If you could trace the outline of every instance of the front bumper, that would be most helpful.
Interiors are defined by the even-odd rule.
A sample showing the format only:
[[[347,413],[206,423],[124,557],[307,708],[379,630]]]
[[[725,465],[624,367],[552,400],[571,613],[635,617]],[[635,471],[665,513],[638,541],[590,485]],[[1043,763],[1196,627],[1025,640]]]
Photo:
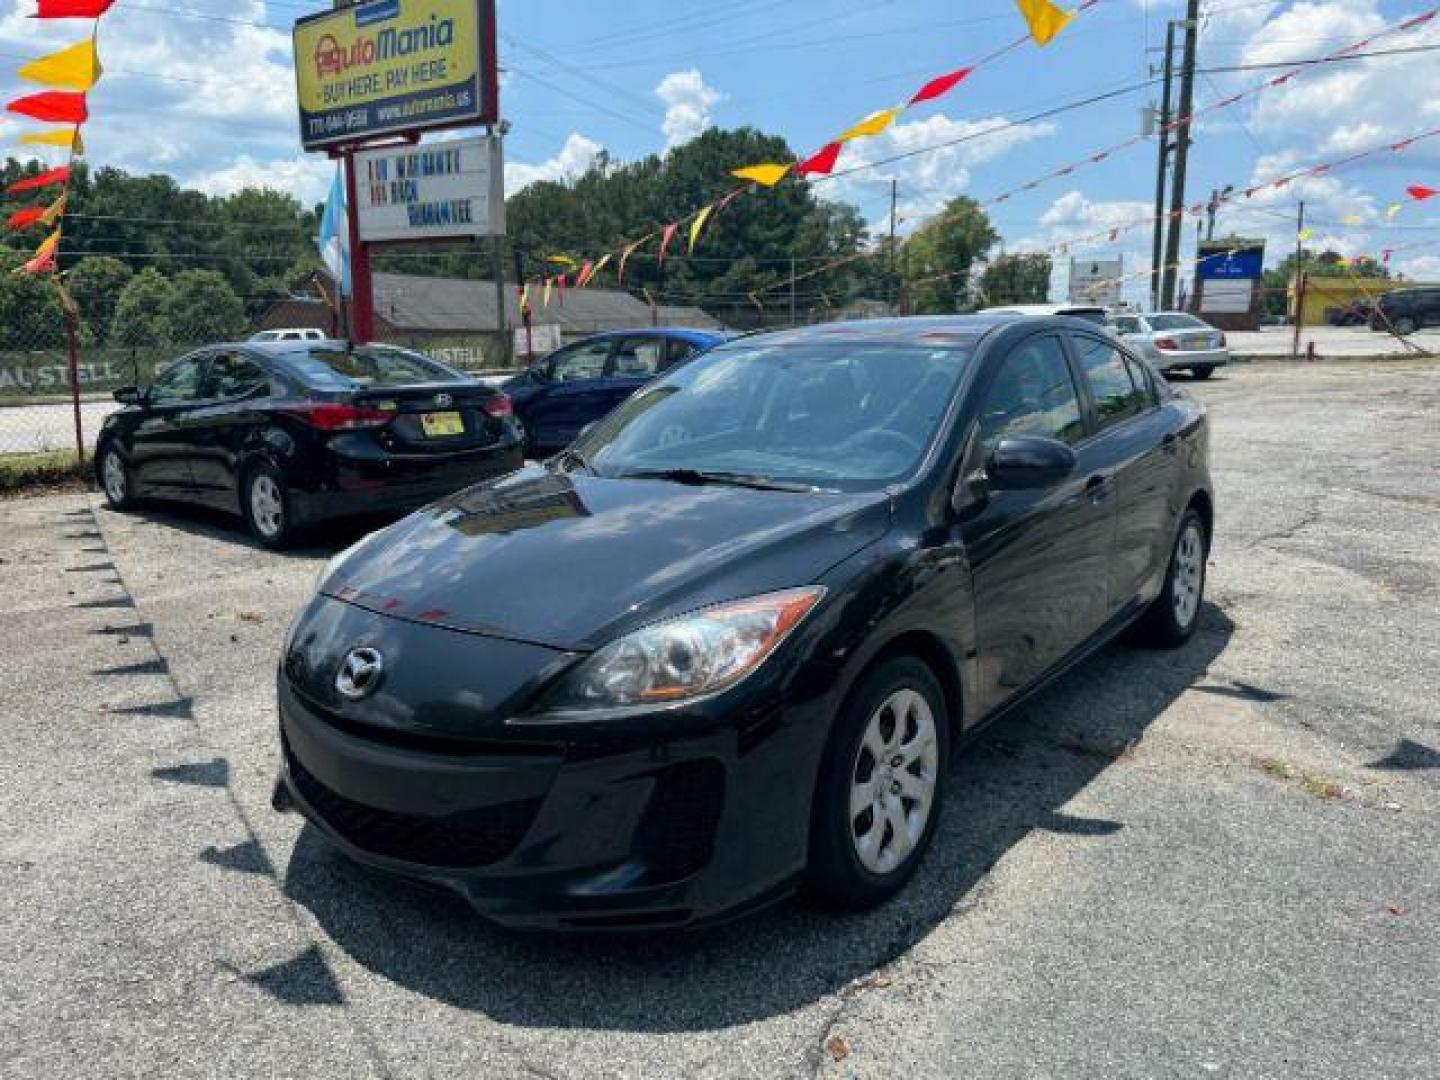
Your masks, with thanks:
[[[509,927],[557,930],[609,930],[698,925],[723,919],[784,896],[803,867],[818,741],[825,737],[819,704],[761,718],[760,733],[729,721],[678,724],[682,736],[628,724],[624,735],[551,738],[529,727],[510,737],[471,741],[360,727],[296,694],[283,671],[278,684],[283,757],[275,805],[298,810],[347,856],[377,869],[442,886],[460,894],[479,914]]]

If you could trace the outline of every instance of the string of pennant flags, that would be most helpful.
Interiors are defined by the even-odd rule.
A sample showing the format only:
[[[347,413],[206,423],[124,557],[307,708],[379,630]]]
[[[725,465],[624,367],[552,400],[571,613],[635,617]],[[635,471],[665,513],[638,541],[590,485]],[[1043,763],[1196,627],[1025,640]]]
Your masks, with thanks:
[[[9,230],[22,233],[37,227],[50,230],[27,261],[16,272],[36,275],[56,273],[74,162],[85,153],[81,129],[89,118],[88,94],[104,73],[98,53],[99,22],[115,0],[37,0],[37,8],[31,17],[44,20],[93,19],[89,37],[59,51],[27,63],[16,71],[19,78],[48,88],[7,102],[7,111],[45,125],[61,125],[21,134],[18,141],[23,145],[57,148],[65,152],[65,163],[7,186],[6,195],[53,192],[50,203],[25,207],[11,213],[5,223]]]
[[[744,183],[691,213],[593,259],[581,260],[562,254],[546,256],[549,273],[516,286],[520,312],[532,311],[532,292],[538,292],[540,305],[547,308],[554,296],[563,305],[566,288],[587,288],[613,261],[617,285],[623,285],[627,263],[642,247],[659,238],[655,259],[662,268],[676,238],[684,229],[687,256],[692,254],[709,222],[739,196],[776,185],[787,176],[805,177],[830,175],[845,144],[884,133],[905,110],[943,98],[979,69],[1031,41],[1042,47],[1050,43],[1070,22],[1100,1],[1085,0],[1073,10],[1065,11],[1049,0],[1014,0],[1027,28],[1025,34],[967,65],[931,78],[901,104],[869,114],[816,152],[799,161],[787,163],[766,162],[734,169],[731,174]]]

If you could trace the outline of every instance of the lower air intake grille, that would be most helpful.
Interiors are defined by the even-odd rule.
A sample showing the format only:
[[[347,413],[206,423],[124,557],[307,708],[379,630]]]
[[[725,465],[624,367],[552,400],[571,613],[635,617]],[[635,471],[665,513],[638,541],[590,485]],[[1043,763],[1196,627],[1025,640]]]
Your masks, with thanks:
[[[676,881],[693,874],[709,862],[723,801],[724,770],[718,761],[698,760],[669,767],[657,774],[655,787],[636,833],[636,850],[649,868],[651,880],[657,882]]]
[[[291,778],[300,795],[338,835],[367,852],[412,863],[445,868],[471,868],[492,864],[510,854],[519,843],[538,810],[541,800],[516,801],[439,817],[404,814],[362,805],[333,791],[306,770],[286,744],[285,751]]]

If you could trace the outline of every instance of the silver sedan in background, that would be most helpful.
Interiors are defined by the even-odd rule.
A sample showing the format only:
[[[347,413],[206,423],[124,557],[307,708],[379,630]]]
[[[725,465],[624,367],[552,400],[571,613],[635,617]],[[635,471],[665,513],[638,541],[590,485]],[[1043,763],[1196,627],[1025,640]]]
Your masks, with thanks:
[[[1209,378],[1215,368],[1230,363],[1230,355],[1224,333],[1191,314],[1183,312],[1117,313],[1110,316],[1110,324],[1114,332],[1143,353],[1159,371],[1166,372],[1185,370],[1200,379]]]

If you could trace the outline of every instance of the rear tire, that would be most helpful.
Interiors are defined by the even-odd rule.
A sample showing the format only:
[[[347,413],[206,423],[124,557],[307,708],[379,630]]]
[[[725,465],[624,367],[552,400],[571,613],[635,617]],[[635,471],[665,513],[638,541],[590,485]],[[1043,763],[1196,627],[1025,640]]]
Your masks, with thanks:
[[[1199,380],[1208,380],[1214,373],[1214,366],[1197,366],[1191,370],[1192,378]]]
[[[950,730],[943,692],[928,666],[911,656],[898,656],[876,666],[862,677],[838,715],[823,758],[812,812],[810,858],[804,889],[813,900],[841,910],[862,910],[878,905],[899,891],[916,871],[938,823],[947,779]]]
[[[1161,592],[1137,624],[1136,637],[1141,644],[1161,648],[1176,648],[1186,643],[1196,631],[1203,602],[1209,542],[1203,520],[1193,507],[1183,514]]]
[[[292,543],[297,532],[287,485],[279,470],[266,461],[251,468],[244,476],[240,491],[242,512],[253,536],[266,548],[281,549]]]
[[[114,510],[123,511],[134,508],[138,501],[134,493],[133,475],[114,445],[110,443],[102,447],[96,466],[97,476],[108,505]]]

